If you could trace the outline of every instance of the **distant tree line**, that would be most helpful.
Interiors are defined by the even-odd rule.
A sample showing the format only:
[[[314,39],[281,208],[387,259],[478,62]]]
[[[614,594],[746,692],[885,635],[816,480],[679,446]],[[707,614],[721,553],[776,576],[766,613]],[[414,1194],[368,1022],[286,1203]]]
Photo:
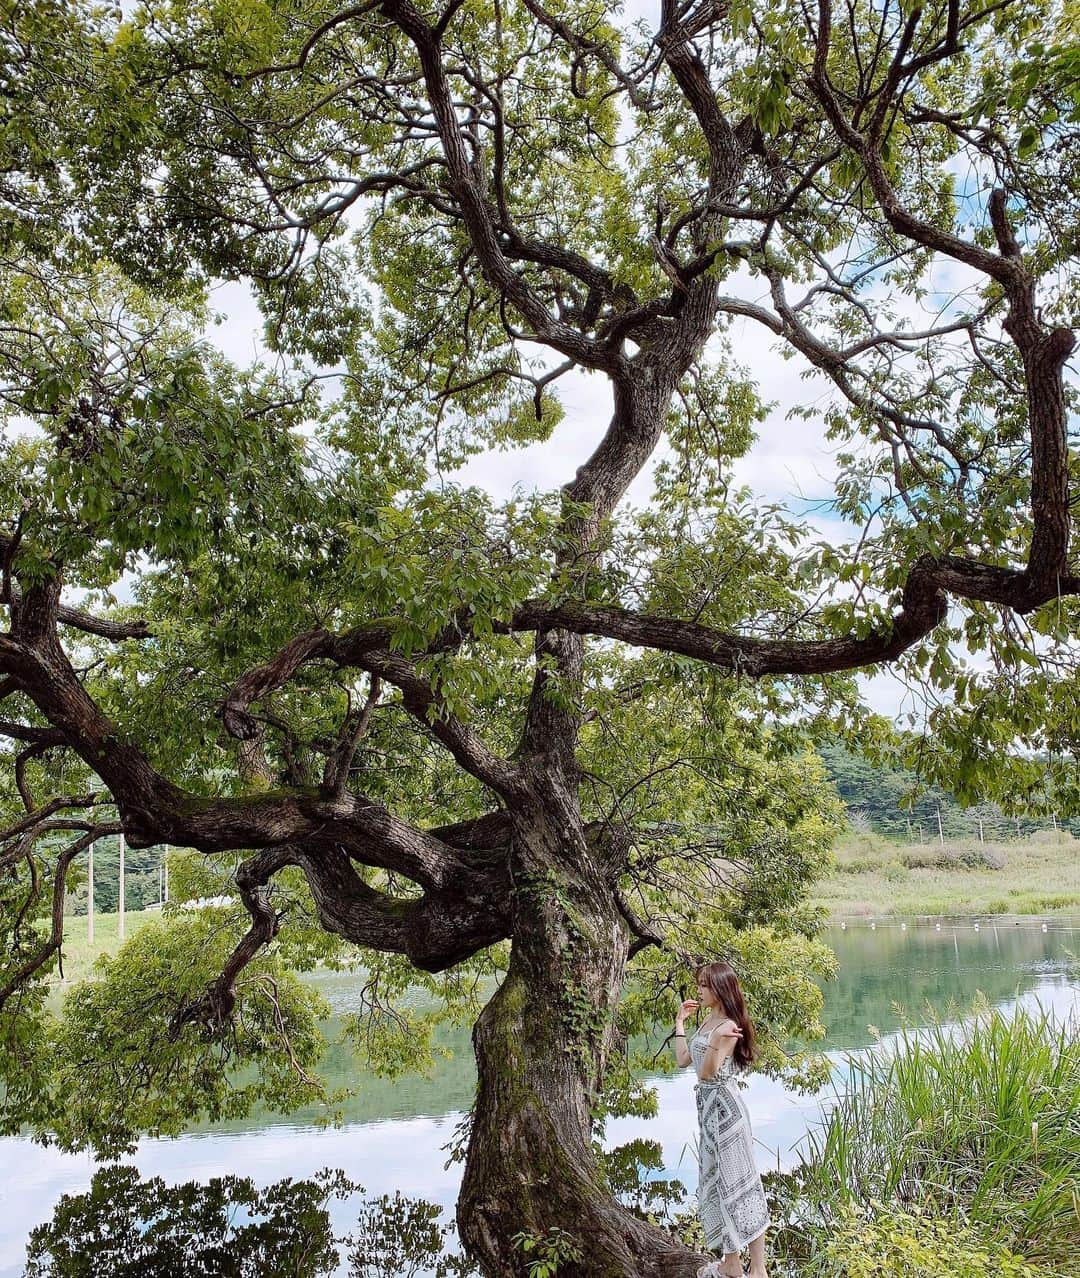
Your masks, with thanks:
[[[998,840],[1021,837],[1057,827],[1080,836],[1080,819],[1064,817],[1049,802],[1020,815],[1007,814],[993,802],[964,807],[946,790],[936,785],[926,786],[912,769],[871,762],[862,756],[837,744],[818,748],[828,773],[854,825],[865,825],[885,837],[923,839],[939,837],[938,813],[944,838],[980,838]]]
[[[167,850],[164,846],[133,850],[130,846],[125,849],[125,909],[138,912],[160,901],[160,867]],[[114,836],[97,840],[94,850],[94,902],[96,912],[114,912],[118,910],[119,892],[119,842]],[[85,861],[79,865],[80,874],[71,886],[67,897],[66,910],[68,914],[81,915],[87,913],[88,883]]]

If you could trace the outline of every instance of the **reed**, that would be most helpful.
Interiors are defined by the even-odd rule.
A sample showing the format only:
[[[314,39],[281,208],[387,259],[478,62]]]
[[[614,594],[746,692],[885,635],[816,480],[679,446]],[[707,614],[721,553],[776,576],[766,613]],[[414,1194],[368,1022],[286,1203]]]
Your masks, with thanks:
[[[847,1059],[847,1077],[839,1079],[837,1101],[819,1128],[810,1133],[806,1162],[799,1174],[800,1216],[827,1231],[845,1211],[883,1204],[968,1223],[982,1235],[1028,1259],[1068,1274],[1080,1273],[1080,1042],[1075,1023],[1059,1023],[1045,1010],[1020,1008],[1008,1016],[984,1006],[960,1023],[935,1020],[926,1028],[902,1030],[892,1042]]]

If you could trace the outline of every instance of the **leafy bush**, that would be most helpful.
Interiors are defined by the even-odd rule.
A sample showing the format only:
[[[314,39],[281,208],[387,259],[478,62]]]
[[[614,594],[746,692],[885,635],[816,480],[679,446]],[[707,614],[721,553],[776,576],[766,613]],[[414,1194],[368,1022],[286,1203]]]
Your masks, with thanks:
[[[208,909],[148,923],[113,956],[98,959],[98,981],[80,983],[66,997],[62,1017],[50,1021],[51,1108],[39,1121],[50,1141],[67,1150],[90,1147],[101,1157],[132,1151],[140,1133],[175,1136],[201,1117],[216,1121],[241,1117],[261,1102],[285,1112],[326,1097],[314,1070],[325,1045],[318,1021],[328,1010],[320,996],[284,967],[276,953],[263,952],[236,978],[236,1019],[217,1026],[190,1024],[174,1029],[174,1018],[220,974],[229,955],[246,928],[243,909]]]
[[[582,1258],[579,1241],[571,1234],[557,1227],[552,1227],[543,1234],[535,1234],[524,1230],[514,1235],[512,1241],[523,1253],[529,1278],[555,1278],[561,1265],[578,1263]]]
[[[899,854],[901,862],[909,869],[938,868],[954,868],[957,863],[946,853],[944,848],[931,846],[918,846],[902,850]]]
[[[1007,863],[1006,855],[1001,849],[990,844],[969,843],[965,844],[933,844],[902,849],[900,859],[907,868],[936,868],[949,870],[968,869],[1003,869]]]
[[[843,1216],[839,1229],[827,1245],[826,1255],[840,1278],[909,1278],[914,1274],[921,1278],[1036,1278],[1049,1272],[1032,1266],[1000,1244],[989,1242],[955,1219],[932,1218],[878,1205],[871,1220],[850,1211]]]
[[[881,868],[882,863],[879,857],[858,857],[853,859],[838,862],[835,872],[843,874],[859,874]]]

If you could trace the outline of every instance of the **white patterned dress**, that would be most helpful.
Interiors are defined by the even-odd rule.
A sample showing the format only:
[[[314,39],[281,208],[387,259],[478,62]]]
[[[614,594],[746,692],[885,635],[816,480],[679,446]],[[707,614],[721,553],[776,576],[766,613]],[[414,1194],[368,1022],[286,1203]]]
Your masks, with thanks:
[[[699,1125],[699,1212],[709,1249],[725,1254],[741,1251],[770,1225],[767,1204],[755,1160],[749,1113],[733,1081],[736,1065],[730,1055],[721,1064],[715,1077],[706,1081],[699,1080],[695,1087]],[[695,1069],[699,1072],[708,1045],[707,1036],[699,1031],[690,1041],[688,1047]]]

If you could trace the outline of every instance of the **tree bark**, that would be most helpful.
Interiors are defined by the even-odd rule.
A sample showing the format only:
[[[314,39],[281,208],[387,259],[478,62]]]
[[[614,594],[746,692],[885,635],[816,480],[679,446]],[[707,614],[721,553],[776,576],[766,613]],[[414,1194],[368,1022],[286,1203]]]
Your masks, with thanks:
[[[527,1255],[512,1240],[520,1231],[543,1237],[555,1226],[571,1235],[581,1257],[559,1263],[559,1278],[682,1278],[706,1260],[681,1245],[669,1234],[639,1219],[613,1199],[592,1149],[592,1111],[616,1033],[614,1014],[620,997],[632,935],[618,907],[614,888],[619,853],[581,828],[568,794],[563,802],[539,804],[516,818],[513,849],[514,941],[509,973],[473,1028],[479,1083],[458,1209],[459,1234],[487,1278],[509,1278],[527,1273]]]

